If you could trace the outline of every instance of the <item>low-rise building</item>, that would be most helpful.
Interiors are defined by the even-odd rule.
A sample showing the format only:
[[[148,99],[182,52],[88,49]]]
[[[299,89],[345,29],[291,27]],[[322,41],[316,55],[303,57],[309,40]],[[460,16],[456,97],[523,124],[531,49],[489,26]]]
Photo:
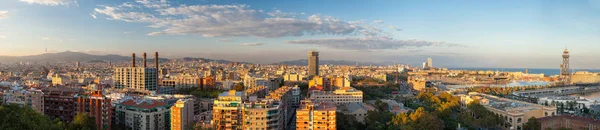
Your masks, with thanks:
[[[310,99],[317,102],[332,102],[336,104],[360,103],[364,102],[363,101],[363,92],[354,88],[350,87],[343,87],[345,88],[340,88],[333,91],[312,91],[311,96],[310,94]]]
[[[523,124],[527,123],[529,118],[540,118],[544,117],[557,115],[557,108],[553,107],[536,104],[514,100],[503,98],[498,97],[490,95],[472,92],[467,95],[460,95],[461,99],[461,104],[464,106],[474,101],[478,101],[488,110],[503,118],[507,122],[504,124],[499,124],[505,129],[513,129],[520,130],[523,128]]]
[[[558,115],[560,116],[555,116],[545,117],[538,119],[540,123],[543,130],[552,130],[556,129],[557,130],[562,128],[571,129],[576,130],[574,129],[587,130],[599,130],[600,128],[600,120],[597,120],[581,117],[569,115]]]
[[[355,117],[358,122],[364,123],[364,119],[366,116],[368,111],[372,111],[376,110],[373,106],[363,103],[358,104],[354,103],[349,103],[351,104],[347,104],[339,105],[337,111],[338,112],[343,113],[343,114]]]
[[[43,99],[44,97],[42,91],[40,90],[35,89],[25,90],[19,87],[16,88],[14,87],[9,90],[4,90],[2,93],[2,103],[5,104],[11,104],[18,105],[22,107],[29,107],[37,112],[42,113],[44,112],[44,105]]]

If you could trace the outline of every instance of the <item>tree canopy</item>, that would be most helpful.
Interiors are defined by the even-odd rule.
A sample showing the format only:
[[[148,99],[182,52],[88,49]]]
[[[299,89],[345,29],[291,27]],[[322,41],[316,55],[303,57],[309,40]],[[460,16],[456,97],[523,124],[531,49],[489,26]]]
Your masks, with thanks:
[[[58,130],[65,129],[63,123],[57,120],[52,120],[46,116],[42,114],[36,112],[28,107],[22,107],[15,105],[2,105],[0,108],[0,128],[4,130],[24,130],[22,129],[38,130],[42,129],[47,130]]]

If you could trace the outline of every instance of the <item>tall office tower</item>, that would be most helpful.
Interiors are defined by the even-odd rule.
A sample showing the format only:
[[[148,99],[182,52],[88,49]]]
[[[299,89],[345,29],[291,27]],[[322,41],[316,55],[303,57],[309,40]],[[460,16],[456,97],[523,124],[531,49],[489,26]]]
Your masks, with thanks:
[[[432,59],[433,58],[428,58],[427,61],[427,67],[432,68],[433,68]]]
[[[311,76],[315,76],[319,75],[319,63],[318,52],[317,52],[313,50],[308,53],[308,75]]]
[[[179,99],[171,108],[171,130],[184,130],[193,129],[194,116],[194,106],[195,100],[193,99]]]
[[[80,68],[80,62],[78,60],[75,65],[77,67],[75,68]]]
[[[97,130],[110,130],[112,122],[110,117],[114,114],[111,108],[111,99],[107,98],[106,96],[102,94],[102,91],[93,91],[90,93],[76,95],[77,103],[77,112],[80,113],[86,112],[90,115],[88,116],[95,117],[95,126]]]
[[[309,100],[303,100],[300,108],[296,110],[296,129],[299,130],[336,130],[336,107],[334,104],[327,102],[313,102]]]
[[[232,130],[241,129],[242,123],[242,101],[245,99],[244,92],[236,92],[235,90],[231,90],[226,92],[221,93],[215,101],[214,99],[213,112],[213,116],[212,123],[217,130]]]
[[[123,67],[115,68],[114,75],[113,80],[114,78],[114,87],[117,88],[123,89],[124,88],[128,88],[136,90],[154,91],[158,90],[158,71],[156,68],[144,67],[135,67],[135,58],[136,57],[132,57],[132,63],[133,63],[132,67]],[[135,54],[131,55],[135,56]]]
[[[563,52],[562,58],[563,56],[563,63],[561,65],[561,74],[560,72],[563,82],[568,83],[570,83],[570,81],[569,60],[570,57],[569,52],[566,48]]]
[[[159,65],[159,61],[158,52],[155,52],[155,60],[154,58],[155,62],[155,68],[158,70],[160,70]]]

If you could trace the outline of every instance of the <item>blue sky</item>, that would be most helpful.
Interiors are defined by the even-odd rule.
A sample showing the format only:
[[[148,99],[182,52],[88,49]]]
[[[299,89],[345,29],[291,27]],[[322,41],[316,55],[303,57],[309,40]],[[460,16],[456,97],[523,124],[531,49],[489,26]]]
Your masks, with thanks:
[[[561,61],[560,56],[563,49],[568,47],[572,54],[572,68],[600,68],[598,59],[600,46],[600,0],[526,0],[481,1],[459,0],[433,1],[393,0],[364,1],[354,0],[341,1],[333,0],[319,1],[315,0],[303,1],[280,0],[246,1],[225,0],[221,1],[202,0],[168,1],[139,0],[135,1],[116,0],[4,0],[0,3],[0,55],[29,55],[45,53],[46,45],[49,52],[60,52],[68,50],[96,54],[115,54],[128,55],[133,52],[151,52],[158,51],[166,57],[201,57],[261,63],[268,63],[306,58],[307,51],[315,49],[321,52],[321,59],[332,60],[347,60],[377,62],[388,61],[418,65],[428,57],[432,57],[436,66],[445,67],[480,67],[557,68]]]

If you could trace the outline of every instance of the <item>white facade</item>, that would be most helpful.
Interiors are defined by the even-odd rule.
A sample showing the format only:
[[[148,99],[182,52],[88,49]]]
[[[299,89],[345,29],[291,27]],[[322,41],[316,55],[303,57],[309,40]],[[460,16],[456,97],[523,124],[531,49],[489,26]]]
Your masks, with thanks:
[[[138,90],[155,91],[158,89],[158,85],[157,81],[158,77],[156,68],[142,67],[119,67],[121,68],[116,68],[114,72],[114,82],[115,88],[128,88]]]
[[[337,104],[359,103],[363,103],[363,95],[362,91],[349,87],[344,87],[346,88],[341,88],[336,90],[332,92],[318,91],[313,91],[310,97],[311,100],[318,102],[323,102],[321,101],[330,102],[334,102]]]

